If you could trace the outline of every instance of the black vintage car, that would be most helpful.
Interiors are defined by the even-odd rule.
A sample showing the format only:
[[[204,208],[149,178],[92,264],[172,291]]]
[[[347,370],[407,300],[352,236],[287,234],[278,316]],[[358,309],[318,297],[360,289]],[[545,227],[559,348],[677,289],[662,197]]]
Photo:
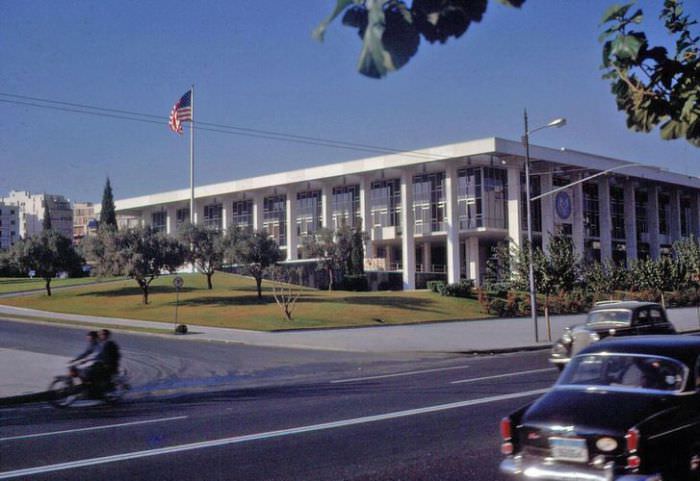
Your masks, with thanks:
[[[609,336],[622,336],[664,334],[675,334],[676,330],[669,320],[663,307],[659,303],[631,301],[605,301],[596,304],[589,312],[585,323],[566,328],[560,339],[553,345],[549,361],[562,370],[565,365],[573,356],[592,343]]]
[[[553,388],[533,403],[520,409],[501,421],[502,451],[506,456],[500,465],[501,471],[523,479],[540,480],[635,481],[700,480],[700,337],[673,335],[611,339],[588,347],[572,359]]]

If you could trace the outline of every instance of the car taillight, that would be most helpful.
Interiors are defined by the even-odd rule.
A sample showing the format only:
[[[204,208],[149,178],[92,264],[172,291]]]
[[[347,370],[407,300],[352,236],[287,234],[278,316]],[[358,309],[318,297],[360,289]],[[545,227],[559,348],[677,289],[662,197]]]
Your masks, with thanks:
[[[512,437],[512,427],[510,418],[504,417],[500,423],[500,430],[501,436],[504,441],[509,441]]]
[[[626,449],[628,453],[632,454],[636,452],[638,448],[639,444],[639,432],[636,428],[632,428],[627,431],[625,437],[626,445]]]
[[[626,446],[626,450],[628,454],[627,461],[627,469],[635,470],[639,468],[641,464],[641,459],[637,452],[639,447],[640,435],[639,431],[635,428],[630,428],[627,432],[625,436]]]
[[[503,441],[501,445],[501,453],[505,455],[509,455],[513,454],[514,450],[514,446],[512,442],[512,426],[511,421],[507,416],[501,420],[500,425],[500,433]]]

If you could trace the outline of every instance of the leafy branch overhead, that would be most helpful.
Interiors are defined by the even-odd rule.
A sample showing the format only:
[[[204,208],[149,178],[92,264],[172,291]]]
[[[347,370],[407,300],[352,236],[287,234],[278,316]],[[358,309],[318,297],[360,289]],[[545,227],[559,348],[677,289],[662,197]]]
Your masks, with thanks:
[[[672,54],[664,46],[651,46],[644,32],[635,30],[635,26],[642,23],[644,16],[642,9],[632,9],[634,2],[624,5],[614,5],[606,11],[601,23],[607,27],[599,39],[603,42],[603,60],[604,78],[611,80],[611,89],[616,98],[618,110],[626,112],[628,127],[637,131],[648,132],[659,125],[661,137],[666,140],[684,138],[694,145],[700,147],[700,58],[698,46],[699,36],[693,36],[690,28],[698,24],[684,13],[682,0],[664,0],[660,16],[667,32],[675,42]]]
[[[700,146],[700,55],[698,45],[700,36],[692,34],[698,23],[683,12],[683,0],[657,0],[664,3],[659,18],[663,23],[673,45],[671,54],[665,46],[651,46],[645,32],[634,29],[644,21],[643,10],[633,8],[635,2],[613,5],[605,12],[601,24],[605,29],[599,39],[603,44],[603,78],[611,81],[618,109],[626,113],[628,128],[647,133],[659,125],[662,138],[666,140],[684,138],[693,145]],[[421,37],[431,43],[446,43],[450,37],[460,38],[472,23],[481,21],[487,9],[488,0],[413,0],[409,8],[405,0],[336,0],[335,10],[314,31],[313,36],[321,41],[330,23],[342,13],[342,24],[356,29],[363,43],[358,65],[359,72],[373,78],[381,78],[405,65],[418,51]],[[498,0],[501,4],[520,8],[526,0]]]
[[[451,37],[458,38],[465,33],[471,23],[481,21],[487,8],[488,0],[414,0],[409,8],[405,2],[397,0],[337,0],[333,12],[313,32],[314,37],[322,42],[328,25],[343,13],[342,24],[357,29],[363,45],[358,63],[358,72],[373,78],[382,78],[392,71],[400,69],[417,53],[421,37],[431,43],[439,42],[444,43]],[[498,0],[501,4],[520,7],[526,0]]]

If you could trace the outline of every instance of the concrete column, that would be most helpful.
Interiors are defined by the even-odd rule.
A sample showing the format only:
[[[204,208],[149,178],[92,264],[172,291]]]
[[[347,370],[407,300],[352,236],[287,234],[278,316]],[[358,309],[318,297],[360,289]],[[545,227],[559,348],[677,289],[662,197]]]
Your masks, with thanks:
[[[475,287],[480,287],[480,271],[481,267],[480,265],[479,242],[478,237],[468,237],[465,242],[467,267],[467,277],[474,280]]]
[[[423,268],[423,272],[430,272],[432,263],[431,252],[431,243],[426,241],[427,242],[423,242],[422,246]]]
[[[700,239],[700,192],[695,192],[692,194],[691,207],[691,231],[696,239]]]
[[[361,230],[365,233],[364,250],[365,256],[369,258],[374,258],[376,253],[372,239],[372,225],[371,216],[370,191],[371,181],[366,177],[361,175],[360,182],[360,199]]]
[[[328,181],[324,181],[321,191],[321,200],[322,204],[321,215],[321,223],[323,227],[329,229],[333,229],[332,222],[332,184]]]
[[[415,290],[415,249],[413,203],[413,174],[409,169],[405,169],[401,176],[401,200],[402,258],[403,286],[404,290]]]
[[[204,217],[204,207],[205,201],[200,199],[195,199],[194,208],[194,225],[202,225]]]
[[[294,260],[298,258],[297,252],[298,246],[298,240],[296,218],[297,195],[296,190],[291,186],[287,188],[286,201],[286,226],[287,248],[287,260]]]
[[[507,171],[507,190],[508,196],[507,200],[508,218],[508,234],[513,250],[518,250],[522,246],[523,232],[521,220],[527,215],[526,212],[521,212],[521,199],[523,186],[521,184],[521,171],[520,167],[509,167]]]
[[[584,217],[584,200],[583,183],[579,183],[572,187],[573,193],[572,197],[573,207],[573,217],[572,232],[574,247],[577,254],[582,260],[585,252],[585,240]],[[584,177],[579,174],[575,180],[579,180]]]
[[[253,230],[258,231],[263,229],[264,197],[263,193],[255,193],[253,196]]]
[[[450,162],[446,168],[445,183],[445,187],[447,223],[447,244],[446,248],[447,262],[447,279],[448,283],[455,283],[460,281],[460,249],[457,201],[458,179],[458,175],[455,163]],[[430,253],[429,247],[427,252]],[[428,256],[429,261],[431,256]]]
[[[655,260],[659,258],[660,254],[659,225],[659,206],[658,199],[659,187],[655,184],[648,185],[648,201],[647,205],[648,209],[648,222],[650,253],[651,258]]]
[[[232,199],[225,197],[221,199],[222,209],[222,232],[226,232],[228,230],[231,219]]]
[[[626,180],[624,187],[624,207],[625,225],[626,247],[626,252],[628,265],[633,261],[637,260],[638,254],[636,220],[636,205],[635,182],[631,180]]]
[[[549,246],[550,235],[554,234],[555,230],[554,221],[554,195],[548,195],[541,199],[542,232],[542,248],[544,252],[548,252]],[[541,192],[544,194],[553,190],[552,173],[544,173],[540,178]]]
[[[172,205],[168,205],[166,209],[166,233],[169,235],[175,235],[177,232],[177,228],[176,221],[177,223],[176,214],[176,206]]]
[[[598,202],[599,200],[600,229],[601,261],[612,260],[612,229],[610,187],[609,179],[604,176],[599,178],[598,183]]]
[[[669,211],[670,215],[669,222],[669,231],[671,242],[675,242],[681,238],[680,211],[680,189],[672,189],[670,193],[670,207]]]

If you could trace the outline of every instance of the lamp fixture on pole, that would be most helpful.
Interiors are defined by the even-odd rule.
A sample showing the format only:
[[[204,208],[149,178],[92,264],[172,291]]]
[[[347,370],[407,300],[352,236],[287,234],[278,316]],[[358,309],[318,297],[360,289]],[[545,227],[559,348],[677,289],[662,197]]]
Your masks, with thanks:
[[[526,157],[525,162],[526,200],[527,235],[528,245],[528,271],[530,298],[530,304],[531,316],[534,328],[535,343],[539,341],[537,314],[536,289],[534,282],[533,247],[532,232],[531,194],[530,179],[530,158],[529,135],[537,131],[547,128],[554,127],[558,128],[566,125],[566,118],[558,118],[542,126],[529,131],[528,122],[527,110],[525,108],[524,113],[524,134],[521,139],[524,145]]]

